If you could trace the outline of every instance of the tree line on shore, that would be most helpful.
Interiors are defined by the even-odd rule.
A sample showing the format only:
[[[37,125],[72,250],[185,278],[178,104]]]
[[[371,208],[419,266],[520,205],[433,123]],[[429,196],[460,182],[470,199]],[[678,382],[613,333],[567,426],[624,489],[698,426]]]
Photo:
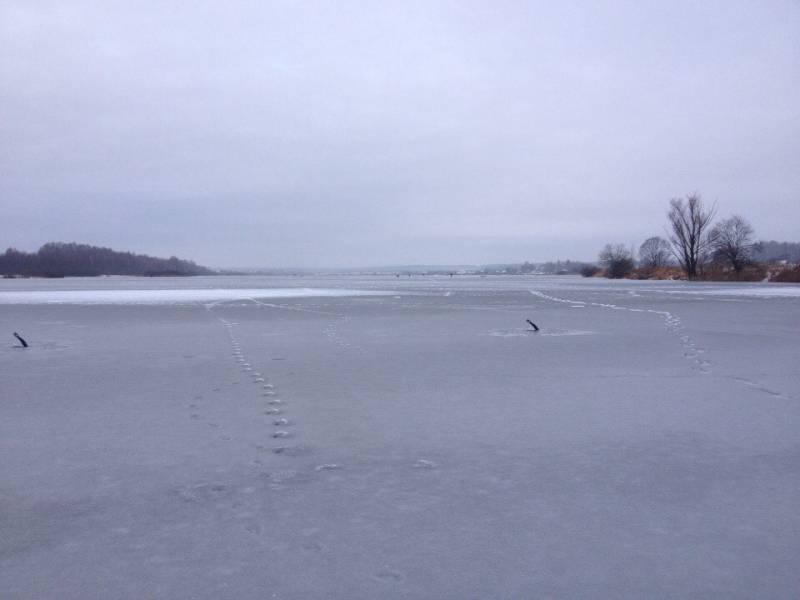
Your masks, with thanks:
[[[84,244],[55,242],[43,245],[38,251],[29,253],[10,248],[0,255],[0,274],[6,277],[24,276],[39,277],[91,276],[104,275],[173,276],[206,275],[216,273],[191,261],[179,259],[173,256],[167,259],[113,250],[105,247],[98,247]]]
[[[599,254],[599,266],[589,264],[580,271],[585,276],[602,275],[609,278],[678,278],[714,280],[743,280],[800,281],[800,266],[792,263],[800,261],[800,244],[756,241],[754,229],[746,219],[737,214],[714,223],[717,211],[716,205],[706,206],[698,194],[692,194],[683,199],[671,199],[667,218],[667,237],[655,236],[646,239],[638,248],[638,262],[635,250],[623,244],[607,244]],[[768,264],[771,257],[776,263]],[[785,258],[780,259],[782,250]]]

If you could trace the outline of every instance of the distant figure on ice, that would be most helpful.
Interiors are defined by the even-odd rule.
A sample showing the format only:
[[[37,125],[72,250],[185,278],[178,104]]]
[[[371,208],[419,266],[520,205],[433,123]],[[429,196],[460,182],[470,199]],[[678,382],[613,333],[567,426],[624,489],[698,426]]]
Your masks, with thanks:
[[[539,327],[533,322],[529,319],[526,319],[527,323],[531,325],[534,331],[539,331]]]
[[[27,348],[28,346],[27,342],[16,332],[14,332],[13,335],[19,340],[23,347]]]

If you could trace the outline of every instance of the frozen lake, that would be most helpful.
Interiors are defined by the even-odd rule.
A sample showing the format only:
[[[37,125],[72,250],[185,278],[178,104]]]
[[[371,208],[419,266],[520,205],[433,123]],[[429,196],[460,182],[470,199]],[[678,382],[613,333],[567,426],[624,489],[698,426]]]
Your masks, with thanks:
[[[796,599],[800,588],[800,289],[799,285],[608,281],[563,277],[329,277],[116,278],[0,281],[0,561],[0,594],[4,599],[181,598],[219,599],[752,598]],[[26,337],[31,348],[15,347],[14,330]],[[528,331],[528,317],[541,331]]]

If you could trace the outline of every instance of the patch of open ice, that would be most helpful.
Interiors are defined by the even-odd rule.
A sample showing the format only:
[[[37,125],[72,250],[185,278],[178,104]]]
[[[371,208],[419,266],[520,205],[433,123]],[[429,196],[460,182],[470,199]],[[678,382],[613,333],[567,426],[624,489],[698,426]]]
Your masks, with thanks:
[[[249,289],[209,288],[211,289],[161,289],[143,290],[129,289],[107,290],[58,290],[36,291],[8,291],[0,292],[0,304],[187,304],[218,301],[246,300],[264,298],[348,297],[355,296],[387,296],[389,292],[347,289],[303,288]]]

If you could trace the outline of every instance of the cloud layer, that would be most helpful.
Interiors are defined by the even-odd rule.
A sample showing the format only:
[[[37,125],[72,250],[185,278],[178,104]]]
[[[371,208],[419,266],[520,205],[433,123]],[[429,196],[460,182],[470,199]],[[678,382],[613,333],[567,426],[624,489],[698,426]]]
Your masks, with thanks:
[[[800,7],[794,2],[746,3],[588,3],[567,8],[524,2],[240,2],[48,3],[4,2],[0,11],[3,121],[0,243],[30,250],[50,240],[81,241],[141,252],[180,255],[213,266],[333,266],[414,263],[471,263],[593,257],[605,242],[637,243],[662,231],[668,198],[698,190],[725,214],[737,212],[750,219],[762,238],[800,239],[800,76]]]

